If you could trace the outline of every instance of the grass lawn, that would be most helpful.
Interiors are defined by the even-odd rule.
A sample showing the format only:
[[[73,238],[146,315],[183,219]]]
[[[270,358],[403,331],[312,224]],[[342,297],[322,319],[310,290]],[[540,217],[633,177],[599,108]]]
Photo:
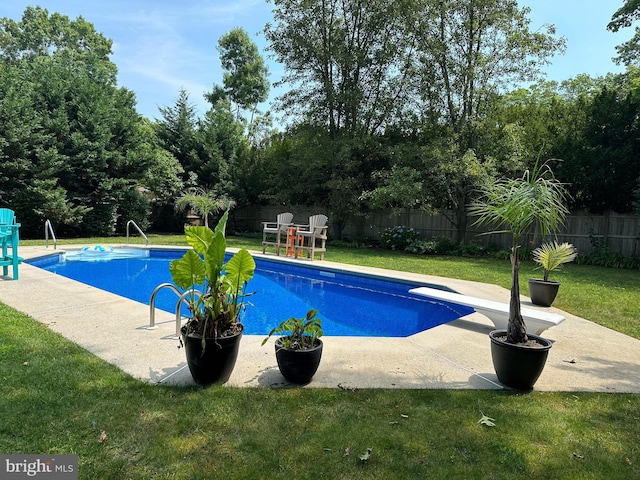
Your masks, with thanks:
[[[247,389],[215,386],[208,389],[153,386],[137,381],[19,312],[0,304],[0,451],[4,453],[40,453],[77,454],[80,458],[80,479],[233,479],[304,478],[351,479],[497,478],[612,479],[640,478],[640,394],[609,394],[432,390]],[[640,304],[638,272],[569,265],[566,274],[555,275],[563,282],[556,306],[639,338]],[[326,260],[483,281],[509,287],[509,266],[507,261],[416,256],[393,252],[330,248]],[[259,240],[229,237],[229,246],[259,248]],[[183,244],[183,236],[150,238],[150,243]],[[494,428],[477,423],[484,413],[495,420]],[[522,266],[523,279],[533,274],[533,264]],[[92,239],[89,243],[112,243],[114,239]],[[359,459],[370,447],[372,453],[367,461]]]

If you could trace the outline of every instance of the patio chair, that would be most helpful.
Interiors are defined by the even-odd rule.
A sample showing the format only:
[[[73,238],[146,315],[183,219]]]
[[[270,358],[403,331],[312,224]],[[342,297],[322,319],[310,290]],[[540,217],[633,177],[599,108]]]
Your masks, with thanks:
[[[328,217],[322,214],[318,214],[309,217],[309,225],[298,226],[296,234],[300,242],[295,247],[295,253],[294,257],[297,258],[300,252],[306,251],[309,259],[314,260],[315,253],[320,253],[320,259],[324,261],[324,254],[326,251],[326,244],[328,227],[327,223]],[[319,246],[316,241],[320,242]]]
[[[2,253],[0,259],[0,264],[3,268],[3,275],[8,276],[8,267],[11,266],[14,280],[18,280],[19,276],[18,269],[18,265],[22,262],[22,258],[18,256],[19,232],[20,224],[15,222],[15,214],[13,210],[4,208],[0,208],[0,241],[2,248]]]
[[[286,238],[287,227],[292,226],[293,214],[289,212],[277,214],[277,222],[262,222],[263,228],[263,238],[262,245],[264,254],[268,246],[274,246],[276,250],[276,255],[280,256],[280,249],[282,245],[282,239],[283,233]]]

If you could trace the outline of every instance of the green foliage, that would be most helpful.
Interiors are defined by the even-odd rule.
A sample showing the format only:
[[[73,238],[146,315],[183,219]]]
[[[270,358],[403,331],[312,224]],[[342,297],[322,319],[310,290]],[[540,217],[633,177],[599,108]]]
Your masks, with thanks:
[[[291,350],[305,350],[315,348],[318,344],[318,340],[323,334],[321,320],[317,317],[318,311],[314,309],[310,309],[304,318],[297,318],[293,317],[283,321],[275,328],[270,331],[267,337],[263,340],[262,345],[266,343],[271,336],[278,334],[282,336],[278,339],[280,347]]]
[[[239,202],[245,197],[243,186],[240,182],[241,177],[240,164],[248,151],[248,141],[243,135],[243,125],[235,119],[231,111],[230,103],[226,100],[220,100],[206,113],[204,118],[198,123],[197,137],[199,144],[198,154],[201,163],[198,169],[193,171],[197,175],[199,184],[212,191],[215,196],[232,198]]]
[[[223,210],[228,210],[236,205],[234,201],[225,197],[217,198],[213,191],[207,191],[198,187],[191,187],[184,192],[177,199],[175,205],[176,211],[185,212],[191,208],[196,214],[201,216],[204,221],[204,226],[208,227],[209,216]]]
[[[118,201],[119,205],[119,215],[116,227],[117,231],[122,232],[126,232],[126,224],[132,219],[141,230],[145,231],[150,227],[151,204],[144,192],[138,189],[131,189],[133,190],[124,191]]]
[[[181,258],[170,263],[170,271],[174,284],[190,294],[185,298],[193,317],[186,324],[187,332],[202,335],[203,349],[207,338],[216,338],[224,336],[240,322],[240,315],[245,308],[246,284],[253,276],[255,269],[255,261],[246,249],[240,249],[225,263],[226,240],[225,232],[228,215],[227,209],[214,230],[204,227],[185,227],[185,237],[187,242],[193,249],[186,252]]]
[[[162,119],[154,123],[154,127],[161,146],[177,160],[184,172],[183,180],[188,180],[188,173],[197,173],[203,164],[198,154],[198,143],[196,131],[197,118],[194,105],[190,102],[188,93],[184,90],[180,90],[174,105],[170,107],[160,107]]]
[[[128,193],[139,185],[145,169],[153,159],[141,147],[142,141],[139,128],[140,118],[135,109],[135,98],[130,91],[117,87],[115,65],[109,60],[111,41],[95,31],[92,25],[80,17],[74,21],[60,14],[51,14],[41,8],[27,7],[20,23],[6,18],[0,20],[0,117],[0,157],[3,163],[0,184],[3,200],[13,206],[23,224],[21,234],[28,237],[41,233],[45,218],[57,224],[57,233],[71,235],[112,234],[121,215],[127,213],[120,208]]]
[[[618,252],[612,252],[606,243],[590,233],[591,252],[577,256],[576,263],[583,265],[591,265],[611,268],[632,269],[640,269],[640,257],[627,257]]]
[[[618,9],[613,15],[610,22],[607,26],[607,29],[617,33],[619,29],[629,27],[640,18],[640,0],[625,0],[623,6]],[[631,39],[616,47],[619,56],[613,59],[617,64],[632,65],[637,65],[640,52],[640,32],[636,26],[635,34]]]
[[[274,0],[273,22],[266,25],[264,33],[277,62],[284,66],[285,72],[280,84],[289,84],[288,92],[279,98],[279,108],[295,119],[310,119],[312,124],[325,126],[329,137],[333,139],[343,132],[348,136],[381,132],[398,111],[397,106],[403,104],[407,96],[411,70],[409,60],[412,38],[404,27],[404,16],[410,7],[410,2],[401,1],[373,0],[366,2],[344,2],[339,0],[299,2],[292,0]]]
[[[406,246],[404,250],[410,253],[422,255],[427,254],[436,254],[438,251],[438,245],[437,241],[432,239],[430,240],[416,239]]]
[[[218,49],[223,70],[223,78],[224,92],[236,106],[236,119],[240,120],[240,109],[247,109],[251,111],[252,119],[257,105],[267,99],[269,89],[268,70],[256,44],[252,42],[246,31],[241,28],[234,28],[226,34],[220,37],[218,41]],[[217,103],[215,95],[211,98],[213,106]]]
[[[380,243],[383,248],[394,250],[405,250],[410,245],[419,239],[420,234],[414,228],[403,226],[396,226],[388,228],[381,234]]]
[[[142,183],[155,203],[161,206],[173,204],[176,197],[184,188],[182,177],[184,170],[176,158],[169,152],[163,148],[151,122],[143,118],[139,128],[142,141],[137,152],[142,158],[153,159],[144,171]]]
[[[576,260],[577,252],[574,246],[566,242],[560,244],[556,241],[549,243],[545,243],[533,250],[532,255],[534,261],[543,269],[544,275],[543,280],[547,282],[550,272],[560,268],[564,264]]]

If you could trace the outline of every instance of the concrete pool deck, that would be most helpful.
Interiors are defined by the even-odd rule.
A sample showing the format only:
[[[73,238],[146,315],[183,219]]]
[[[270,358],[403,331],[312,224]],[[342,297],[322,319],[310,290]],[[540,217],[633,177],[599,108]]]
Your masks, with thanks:
[[[150,307],[22,263],[19,268],[20,280],[14,281],[11,276],[0,276],[0,301],[28,315],[94,354],[134,377],[152,383],[187,386],[194,385],[183,354],[175,337],[175,315],[156,310],[156,330],[148,330]],[[356,389],[368,388],[437,389],[501,389],[492,365],[488,332],[494,328],[492,323],[481,314],[474,314],[406,338],[323,337],[324,347],[322,362],[312,382],[305,387]],[[541,334],[554,342],[546,366],[534,389],[539,391],[640,392],[640,341],[557,309],[535,307],[523,296],[523,306],[563,314],[567,320]],[[237,363],[227,386],[281,388],[289,385],[278,371],[272,340],[264,346],[260,346],[264,336],[245,335],[242,340]],[[315,261],[316,265],[445,285],[463,294],[508,303],[509,291],[494,285],[395,271]],[[20,247],[20,254],[25,260],[59,252],[75,247],[65,246],[57,250],[43,247]],[[309,260],[289,260],[303,264]]]

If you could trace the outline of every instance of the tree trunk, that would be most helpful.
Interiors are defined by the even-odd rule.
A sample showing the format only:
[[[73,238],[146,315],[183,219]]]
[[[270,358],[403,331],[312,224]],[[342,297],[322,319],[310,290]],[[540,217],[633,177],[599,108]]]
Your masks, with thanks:
[[[521,314],[521,310],[519,284],[519,246],[515,245],[512,249],[511,259],[512,267],[512,282],[510,298],[509,315],[509,320],[507,330],[507,343],[523,343],[527,341],[526,329],[523,318]]]

